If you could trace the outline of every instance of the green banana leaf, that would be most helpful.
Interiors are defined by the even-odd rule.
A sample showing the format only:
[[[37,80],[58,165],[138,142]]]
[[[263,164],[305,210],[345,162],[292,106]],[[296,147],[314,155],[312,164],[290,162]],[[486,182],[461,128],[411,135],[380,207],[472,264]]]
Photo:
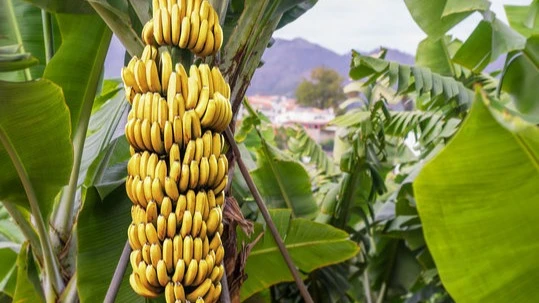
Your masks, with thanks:
[[[537,219],[539,195],[537,188],[539,181],[539,131],[537,127],[507,113],[501,114],[489,108],[486,104],[494,104],[478,91],[470,113],[455,136],[439,154],[426,164],[413,184],[419,213],[428,247],[431,252],[444,285],[456,302],[539,302],[539,289],[535,286],[539,276],[539,263],[536,258],[539,247],[539,225]]]
[[[427,1],[419,0],[404,0],[405,3],[414,20],[425,33],[433,38],[437,38],[444,35],[447,31],[466,18],[475,11],[482,11],[488,8],[489,4],[488,0],[475,0],[471,1],[467,0],[431,0]]]
[[[17,278],[16,285],[13,297],[13,302],[46,302],[42,291],[36,266],[32,257],[31,249],[26,241],[22,246],[16,261],[17,271]]]
[[[453,58],[454,62],[459,64],[471,70],[478,72],[482,71],[489,63],[494,61],[500,56],[514,50],[520,50],[524,48],[526,43],[526,38],[498,19],[496,18],[492,21],[482,20],[469,37],[459,49]]]
[[[78,184],[84,183],[88,186],[94,185],[96,174],[100,172],[102,167],[99,163],[94,164],[94,160],[100,156],[107,157],[112,155],[108,153],[101,156],[102,152],[107,149],[112,141],[119,134],[116,134],[118,127],[122,122],[122,118],[129,108],[129,103],[125,100],[123,92],[120,92],[119,82],[112,80],[105,80],[101,94],[94,102],[94,106],[89,123],[87,135],[84,145]],[[128,147],[124,145],[126,154],[128,152]]]
[[[290,254],[295,265],[299,268],[300,272],[308,273],[318,268],[342,262],[355,256],[359,250],[359,246],[349,239],[348,233],[328,225],[315,222],[301,218],[291,220],[291,211],[287,209],[272,209],[270,214]],[[293,281],[293,278],[270,232],[266,232],[253,248],[248,257],[245,269],[248,278],[242,286],[240,296],[242,301],[260,291],[280,282]],[[263,230],[262,225],[256,224],[255,232],[251,239],[255,239]],[[240,233],[239,244],[242,240],[249,242],[244,234]]]
[[[130,208],[132,204],[125,194],[125,188],[121,186],[115,190],[102,201],[95,187],[88,188],[84,207],[79,217],[77,228],[78,249],[77,266],[77,285],[80,302],[102,302],[104,298],[124,246],[127,240],[127,228],[131,223]],[[131,272],[129,264],[115,302],[145,302],[143,297],[136,295],[130,287],[128,279]]]
[[[42,215],[46,218],[50,210],[55,197],[63,186],[68,182],[73,159],[73,153],[70,138],[70,131],[69,112],[64,100],[61,88],[47,80],[43,79],[38,81],[19,83],[13,83],[0,81],[0,90],[2,94],[2,102],[0,102],[0,112],[9,114],[0,114],[0,162],[2,169],[0,176],[0,200],[9,203],[16,203],[29,208],[27,195],[31,189],[36,195]],[[27,191],[22,187],[26,183]]]
[[[40,63],[30,68],[32,78],[37,78],[42,76],[45,65],[45,53],[42,21],[41,10],[36,7],[21,0],[13,0],[11,1],[3,1],[0,5],[0,24],[3,24],[0,28],[0,45],[20,44],[15,34],[18,29],[20,36],[24,52],[31,53]],[[0,80],[19,81],[27,80],[21,70],[8,73],[0,74]]]
[[[91,110],[102,71],[103,65],[112,34],[100,17],[96,15],[84,15],[56,14],[62,38],[62,44],[45,68],[43,77],[52,81],[62,87],[66,102],[70,109],[73,134],[80,127],[85,127],[86,124],[79,126],[79,117],[83,114],[88,115]]]
[[[11,297],[13,297],[15,289],[15,284],[17,276],[17,269],[16,264],[17,256],[17,252],[10,248],[0,248],[0,293],[3,293]],[[0,246],[1,245],[6,242],[0,242]]]
[[[0,53],[0,72],[6,72],[19,70],[27,68],[35,65],[39,62],[37,58],[33,57],[28,53],[21,54],[19,53]]]
[[[318,208],[315,201],[311,188],[310,178],[304,167],[297,161],[291,158],[276,148],[262,140],[262,145],[257,151],[257,168],[250,172],[256,184],[258,189],[264,198],[266,204],[274,208],[290,208],[294,217],[303,217],[311,219],[315,217],[318,212]]]
[[[60,13],[79,14],[95,14],[95,12],[88,3],[84,0],[68,0],[70,1],[62,0],[25,0],[41,8],[50,12]]]

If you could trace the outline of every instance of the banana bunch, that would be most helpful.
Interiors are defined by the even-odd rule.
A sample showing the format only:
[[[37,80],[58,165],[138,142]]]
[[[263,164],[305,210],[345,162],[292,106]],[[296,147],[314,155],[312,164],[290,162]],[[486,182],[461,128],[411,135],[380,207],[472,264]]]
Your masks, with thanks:
[[[228,127],[233,115],[230,103],[230,87],[217,67],[211,67],[207,64],[193,65],[186,69],[182,64],[174,64],[169,50],[158,49],[156,45],[165,45],[188,48],[200,56],[212,54],[219,50],[222,42],[222,32],[216,13],[207,0],[153,0],[153,19],[143,28],[143,41],[147,44],[140,57],[134,56],[121,73],[126,91],[126,97],[131,106],[125,129],[126,137],[130,145],[131,157],[127,166],[126,192],[133,204],[131,211],[132,222],[128,229],[128,238],[132,251],[130,261],[133,270],[130,279],[131,286],[137,294],[150,298],[164,294],[167,303],[192,302],[218,302],[222,288],[220,281],[225,272],[223,261],[225,252],[221,240],[223,229],[223,209],[225,205],[225,189],[228,182],[228,160],[223,153],[224,143],[223,131]]]
[[[173,45],[183,49],[188,49],[198,56],[203,57],[209,56],[214,54],[221,48],[223,41],[223,32],[219,22],[219,16],[207,0],[153,0],[153,18],[146,23],[143,28],[142,35],[143,42],[147,45]]]

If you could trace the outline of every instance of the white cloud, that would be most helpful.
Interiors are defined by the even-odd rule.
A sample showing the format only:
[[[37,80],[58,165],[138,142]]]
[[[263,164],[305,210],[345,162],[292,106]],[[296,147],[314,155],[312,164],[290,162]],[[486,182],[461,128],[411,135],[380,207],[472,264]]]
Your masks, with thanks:
[[[415,53],[416,45],[426,36],[414,22],[403,1],[395,0],[319,0],[315,6],[297,20],[275,33],[273,37],[291,39],[299,37],[321,45],[341,54],[348,53],[352,48],[361,51],[367,51],[383,46],[400,49],[411,54]],[[449,32],[461,39],[465,39],[472,31],[481,18],[480,14],[476,14]],[[491,8],[501,20],[506,21],[503,5],[509,4],[524,5],[529,4],[531,0],[494,0]]]

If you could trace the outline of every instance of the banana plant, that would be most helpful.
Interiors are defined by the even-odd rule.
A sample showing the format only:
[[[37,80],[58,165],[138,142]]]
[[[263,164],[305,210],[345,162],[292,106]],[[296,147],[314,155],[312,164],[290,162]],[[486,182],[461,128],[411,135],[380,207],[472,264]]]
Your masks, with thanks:
[[[112,34],[116,34],[130,54],[140,54],[142,46],[138,33],[149,18],[151,9],[148,1],[33,1],[8,0],[2,4],[1,20],[10,26],[2,28],[2,46],[1,60],[0,89],[6,101],[1,104],[3,114],[0,120],[0,161],[5,169],[0,180],[0,199],[3,205],[1,223],[7,228],[1,232],[3,261],[0,291],[8,301],[30,300],[34,302],[90,302],[103,299],[111,281],[120,284],[117,300],[136,302],[145,300],[133,293],[122,274],[116,280],[112,279],[114,269],[124,250],[130,205],[123,187],[129,154],[126,141],[118,130],[128,109],[119,81],[102,81],[103,65]],[[314,5],[316,1],[211,1],[221,12],[225,30],[225,44],[223,54],[211,59],[218,63],[233,88],[232,97],[236,113],[251,78],[274,30],[291,22]],[[358,247],[327,225],[328,237],[339,237],[352,256]],[[302,269],[311,270],[326,262],[320,259],[302,259]],[[318,228],[298,221],[291,221],[291,225],[310,230]],[[276,244],[268,240],[265,245],[275,250]],[[280,260],[278,253],[267,258]],[[307,214],[316,210],[311,206]]]

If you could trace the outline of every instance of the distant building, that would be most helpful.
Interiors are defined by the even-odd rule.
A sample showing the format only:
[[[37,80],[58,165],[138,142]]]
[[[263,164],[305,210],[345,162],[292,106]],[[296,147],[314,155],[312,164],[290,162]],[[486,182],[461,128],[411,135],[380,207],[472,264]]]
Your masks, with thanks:
[[[278,126],[290,126],[298,124],[304,127],[309,135],[317,142],[321,142],[332,139],[336,128],[327,126],[328,123],[336,117],[332,108],[323,110],[318,108],[297,106],[295,99],[282,96],[268,96],[256,95],[248,97],[249,102],[253,108],[257,110],[269,118],[273,125]],[[244,108],[240,114],[240,117],[246,113]]]

